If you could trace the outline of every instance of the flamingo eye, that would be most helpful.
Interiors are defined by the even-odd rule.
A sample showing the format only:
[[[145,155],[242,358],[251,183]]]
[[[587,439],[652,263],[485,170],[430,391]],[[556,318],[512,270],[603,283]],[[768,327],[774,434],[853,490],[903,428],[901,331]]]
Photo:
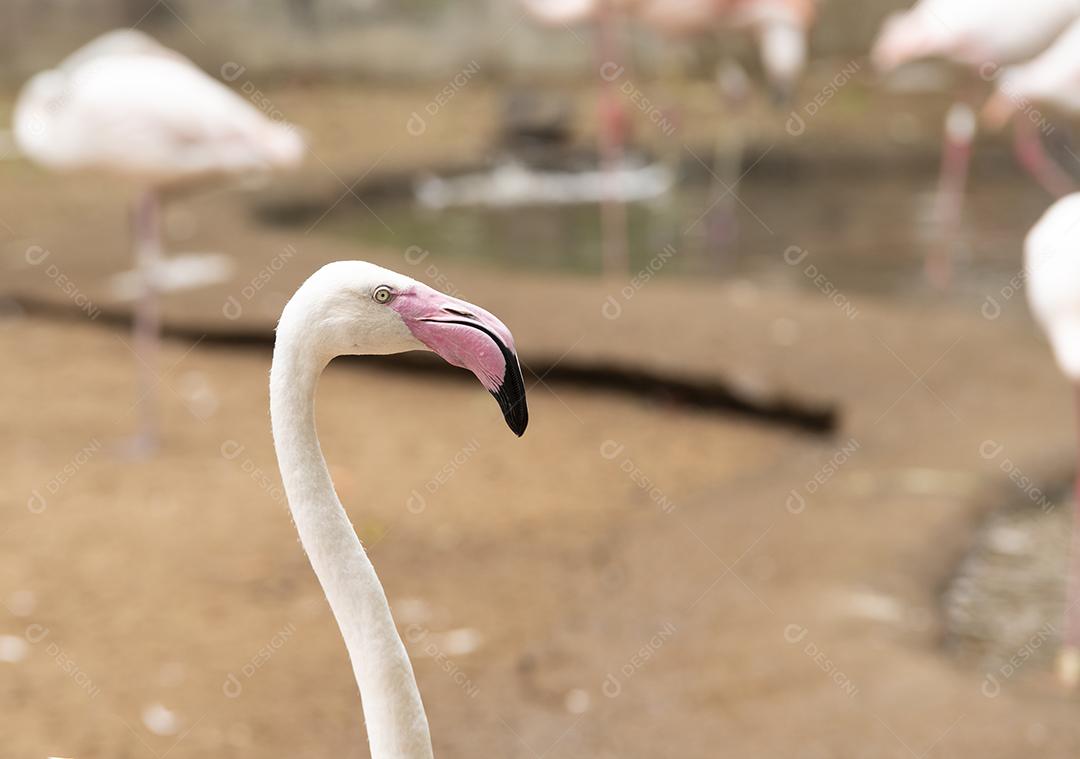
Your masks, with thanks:
[[[372,297],[374,301],[380,304],[385,304],[390,302],[393,298],[394,294],[390,287],[385,285],[376,287],[372,294]]]

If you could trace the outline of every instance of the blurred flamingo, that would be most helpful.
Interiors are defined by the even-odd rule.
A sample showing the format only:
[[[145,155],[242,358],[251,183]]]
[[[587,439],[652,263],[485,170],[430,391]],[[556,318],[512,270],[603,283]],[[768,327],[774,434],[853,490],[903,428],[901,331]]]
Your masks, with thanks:
[[[523,7],[538,21],[551,26],[569,26],[594,21],[603,11],[603,7],[612,0],[522,0]]]
[[[727,31],[747,31],[756,36],[773,103],[781,105],[790,101],[807,60],[809,30],[815,15],[815,0],[638,0],[635,10],[636,19],[670,37],[711,37]],[[728,127],[716,129],[711,170],[712,186],[705,216],[705,240],[709,249],[721,249],[739,235],[733,188],[741,175],[746,136],[741,126],[743,111],[749,99],[749,78],[731,56],[720,56],[715,78]]]
[[[625,203],[616,199],[616,171],[624,156],[630,122],[627,112],[617,94],[615,83],[625,66],[626,57],[619,40],[619,24],[623,13],[634,0],[523,0],[524,7],[538,21],[547,25],[566,27],[587,22],[593,23],[595,39],[595,65],[601,76],[597,99],[598,143],[599,160],[609,188],[601,202],[601,239],[603,269],[609,275],[625,273],[629,266],[628,218]]]
[[[1043,147],[1040,131],[1048,134],[1054,129],[1034,106],[1044,105],[1072,115],[1080,113],[1080,19],[1072,23],[1047,49],[1030,61],[1003,69],[997,78],[994,94],[989,98],[982,111],[983,121],[992,129],[999,129],[1011,121],[1014,126],[1014,144],[1019,161],[1045,190],[1057,198],[1076,190],[1076,184],[1072,177],[1047,154]]]
[[[806,64],[809,29],[815,17],[815,0],[637,0],[635,14],[645,25],[672,36],[708,34],[724,29],[747,30],[756,36],[763,66],[776,102],[788,102]]]
[[[626,58],[618,43],[617,21],[625,15],[665,35],[677,37],[715,33],[723,29],[751,30],[758,38],[763,64],[775,102],[787,102],[806,63],[808,30],[814,18],[815,0],[552,0],[522,0],[526,9],[540,22],[566,27],[587,21],[596,23],[596,51],[602,75],[598,106],[600,154],[604,163],[611,168],[621,160],[631,123],[617,96],[613,78],[605,75],[605,70],[623,72]],[[625,206],[610,202],[604,206],[605,259],[613,270],[624,269],[627,257]],[[730,113],[737,113],[746,98],[746,79],[740,70],[729,62],[717,71],[717,83]],[[725,240],[735,234],[731,193],[713,187],[718,200],[709,206],[720,222],[709,227],[721,229],[717,236]],[[719,143],[723,135],[720,130],[714,160],[718,162],[728,152],[728,171],[713,171],[715,185],[721,183],[720,175],[737,174],[742,159],[741,139],[735,150],[724,151]]]
[[[1080,12],[1080,5],[1074,0],[986,0],[976,3],[965,0],[920,0],[909,10],[894,14],[886,20],[872,50],[872,58],[879,71],[887,74],[906,62],[933,57],[942,58],[973,70],[985,79],[993,78],[1000,67],[1024,60],[1044,49]],[[947,117],[937,200],[937,218],[941,231],[941,247],[926,257],[926,273],[929,281],[942,289],[948,286],[952,277],[951,246],[957,236],[976,122],[971,106],[962,98],[951,107]]]
[[[1029,0],[1021,4],[1011,0],[985,0],[975,3],[958,0],[920,0],[911,9],[893,14],[886,19],[872,53],[875,64],[883,71],[891,71],[904,63],[936,56],[975,70],[985,66],[1002,66],[1029,58],[1044,49],[1080,12],[1076,0]]]
[[[525,7],[536,19],[550,25],[569,26],[583,22],[600,20],[606,14],[619,13],[631,16],[645,26],[670,36],[681,37],[715,32],[720,29],[750,30],[757,37],[763,66],[777,100],[788,100],[806,63],[808,34],[815,15],[815,0],[522,0]]]
[[[453,365],[471,370],[499,403],[508,426],[519,437],[529,424],[524,382],[511,333],[496,317],[479,307],[444,294],[407,277],[361,261],[337,261],[318,270],[297,291],[284,308],[277,329],[270,374],[270,412],[274,445],[289,507],[301,541],[344,638],[359,691],[372,759],[432,759],[432,747],[428,722],[407,651],[395,625],[383,587],[338,498],[317,437],[314,406],[317,381],[324,368],[335,356],[397,353],[412,350],[431,350]]]
[[[159,286],[161,282],[162,248],[160,225],[160,197],[163,192],[213,176],[245,174],[298,165],[305,151],[304,141],[292,126],[271,120],[246,101],[196,67],[191,61],[133,29],[110,31],[76,51],[55,68],[33,75],[19,94],[14,111],[14,136],[20,150],[33,161],[56,171],[97,170],[133,180],[142,188],[133,210],[133,233],[136,267],[143,283],[134,318],[134,339],[140,375],[140,425],[131,449],[136,454],[150,453],[158,444],[156,357],[160,330]]]
[[[1071,194],[1055,202],[1029,232],[1025,242],[1025,272],[1027,297],[1033,314],[1048,336],[1058,365],[1072,384],[1075,400],[1076,420],[1080,426],[1080,256],[1076,255],[1077,231],[1080,227],[1080,194]],[[1063,646],[1058,659],[1058,675],[1064,685],[1073,689],[1080,681],[1080,458],[1078,460],[1074,507],[1074,517],[1067,585]]]

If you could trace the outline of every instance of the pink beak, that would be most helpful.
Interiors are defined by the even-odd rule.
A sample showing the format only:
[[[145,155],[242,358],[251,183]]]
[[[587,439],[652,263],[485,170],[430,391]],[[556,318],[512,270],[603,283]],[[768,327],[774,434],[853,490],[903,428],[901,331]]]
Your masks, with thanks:
[[[400,292],[390,304],[399,314],[408,328],[418,340],[449,363],[470,370],[497,400],[509,427],[518,437],[523,434],[529,422],[523,377],[511,333],[503,323],[487,311],[465,301],[444,294],[424,285],[417,285],[410,289]]]

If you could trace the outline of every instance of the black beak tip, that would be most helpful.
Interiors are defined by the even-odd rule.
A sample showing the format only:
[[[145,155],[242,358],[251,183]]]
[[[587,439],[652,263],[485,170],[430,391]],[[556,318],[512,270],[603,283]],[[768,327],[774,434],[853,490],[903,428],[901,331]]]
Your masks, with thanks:
[[[528,416],[526,412],[514,418],[507,416],[507,424],[515,435],[520,438],[524,435],[528,424]]]
[[[507,425],[516,436],[521,437],[527,428],[529,419],[523,376],[516,360],[510,366],[508,360],[508,367],[502,383],[497,390],[490,393],[497,401],[502,411]]]
[[[518,437],[523,436],[529,421],[527,405],[524,393],[516,394],[508,393],[506,383],[496,392],[491,392],[499,404],[506,422],[511,431]]]

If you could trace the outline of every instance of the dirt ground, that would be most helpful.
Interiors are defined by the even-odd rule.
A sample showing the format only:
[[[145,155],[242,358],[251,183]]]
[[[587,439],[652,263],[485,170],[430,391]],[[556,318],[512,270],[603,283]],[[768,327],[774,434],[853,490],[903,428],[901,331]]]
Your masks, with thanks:
[[[991,509],[1030,498],[1008,476],[1017,468],[1052,493],[1071,473],[1070,395],[1016,295],[1000,320],[945,301],[916,309],[854,296],[855,318],[820,293],[771,292],[748,282],[654,281],[637,291],[614,321],[601,314],[612,282],[476,272],[455,264],[438,272],[511,324],[526,364],[632,365],[680,377],[723,379],[757,397],[775,392],[838,404],[842,425],[829,438],[665,403],[530,379],[530,431],[514,441],[488,395],[475,384],[350,364],[330,367],[319,390],[319,429],[341,496],[380,573],[416,666],[438,756],[571,757],[1067,757],[1080,750],[1075,700],[1059,692],[1045,662],[1032,660],[1006,675],[947,648],[941,595]],[[143,463],[124,460],[109,447],[133,427],[133,360],[125,332],[98,319],[46,320],[8,305],[0,322],[0,350],[10,358],[0,380],[0,414],[6,431],[0,469],[0,756],[93,758],[368,756],[358,699],[338,632],[297,542],[278,488],[266,409],[267,349],[170,340],[160,363],[167,435],[162,455]],[[124,265],[123,190],[89,180],[59,181],[16,161],[0,164],[5,278],[11,292],[65,297],[43,267],[27,264],[27,248],[35,244],[90,299],[101,298],[103,275]],[[172,248],[250,251],[245,268],[227,287],[169,299],[169,318],[196,328],[221,326],[221,305],[287,244],[301,251],[245,308],[237,324],[264,329],[290,289],[321,260],[361,256],[425,277],[401,263],[405,248],[359,250],[340,239],[257,225],[249,196],[230,191],[186,202],[170,213]],[[314,126],[316,150],[330,166],[406,165],[483,152],[483,139],[448,109],[442,138],[411,143],[399,128],[417,100],[325,97],[331,115]],[[348,115],[377,113],[363,143],[349,139]],[[281,94],[283,112],[314,107],[297,93]],[[315,167],[296,182],[337,182],[327,169]]]

